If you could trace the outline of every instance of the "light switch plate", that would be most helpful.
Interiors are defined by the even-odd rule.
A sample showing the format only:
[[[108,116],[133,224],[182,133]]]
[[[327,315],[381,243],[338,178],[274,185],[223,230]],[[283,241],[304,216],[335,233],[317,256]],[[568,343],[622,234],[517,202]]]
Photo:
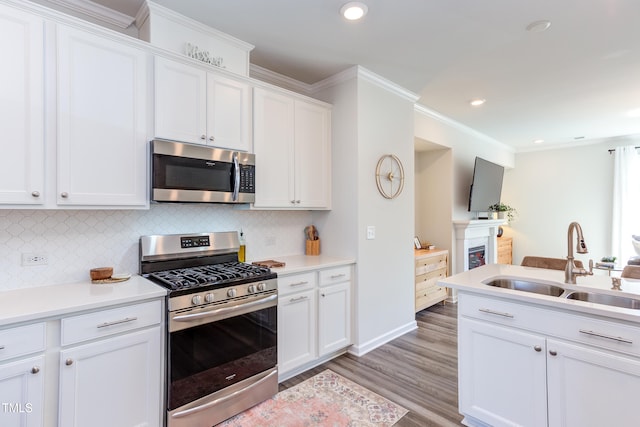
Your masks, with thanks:
[[[367,226],[367,240],[371,240],[375,239],[375,226]]]

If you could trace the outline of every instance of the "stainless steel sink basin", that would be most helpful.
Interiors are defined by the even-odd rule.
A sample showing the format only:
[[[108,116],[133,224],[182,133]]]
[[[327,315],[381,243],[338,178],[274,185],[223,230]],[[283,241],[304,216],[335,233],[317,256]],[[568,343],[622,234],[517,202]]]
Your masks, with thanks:
[[[561,287],[548,284],[518,279],[495,279],[485,284],[491,286],[522,291],[544,295],[555,296],[557,297],[563,294],[564,289]]]
[[[570,293],[565,297],[568,299],[576,300],[595,303],[618,307],[640,310],[640,300],[628,297],[597,293],[576,291]]]

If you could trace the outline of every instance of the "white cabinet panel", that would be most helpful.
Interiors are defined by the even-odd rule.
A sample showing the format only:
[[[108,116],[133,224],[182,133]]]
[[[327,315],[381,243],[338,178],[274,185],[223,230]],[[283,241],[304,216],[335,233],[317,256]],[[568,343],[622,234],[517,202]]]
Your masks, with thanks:
[[[60,354],[60,384],[59,425],[73,427],[110,427],[157,426],[161,425],[161,405],[163,394],[161,354],[161,328],[158,326],[150,329],[134,332],[63,350]]]
[[[543,337],[461,317],[459,321],[459,392],[460,412],[495,427],[522,425],[531,426],[546,426],[547,420],[545,341]]]
[[[256,173],[257,177],[256,200],[252,207],[260,209],[329,209],[331,205],[331,170],[330,159],[331,139],[330,120],[331,110],[326,106],[282,93],[259,88],[254,88],[254,150],[257,162],[262,166],[257,168]]]
[[[316,330],[317,326],[316,303],[316,289],[279,297],[278,305],[278,366],[280,371],[285,372],[298,367],[316,358]]]
[[[0,55],[2,62],[0,69],[0,133],[0,152],[0,204],[43,204],[45,195],[44,180],[44,54],[43,18],[0,5]]]
[[[351,309],[350,288],[351,283],[348,281],[342,283],[329,286],[319,289],[318,308],[318,347],[320,356],[345,348],[351,344]]]
[[[39,356],[0,365],[0,424],[4,427],[38,427],[43,425],[44,387],[44,356]]]
[[[57,200],[58,205],[123,206],[147,206],[146,172],[147,76],[147,53],[139,49],[98,35],[58,25],[57,30],[58,55],[57,154],[58,195]]]
[[[194,66],[160,57],[155,57],[155,137],[185,142],[209,145],[243,151],[251,151],[252,146],[251,119],[251,88],[246,82],[221,76]]]
[[[638,424],[637,414],[634,409],[637,404],[640,387],[640,360],[625,357],[606,352],[554,340],[547,340],[548,355],[549,427],[584,427],[621,426],[632,426]]]

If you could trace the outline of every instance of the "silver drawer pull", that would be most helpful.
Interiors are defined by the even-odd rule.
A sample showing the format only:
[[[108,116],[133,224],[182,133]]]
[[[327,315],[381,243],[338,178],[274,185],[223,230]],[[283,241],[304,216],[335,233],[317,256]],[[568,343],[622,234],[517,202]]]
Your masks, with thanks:
[[[97,325],[97,328],[102,328],[116,325],[130,322],[138,320],[138,318],[136,317],[130,317],[132,318],[127,317],[127,318],[116,321],[111,322],[107,322]]]
[[[290,299],[290,303],[297,302],[308,299],[308,297],[306,296],[299,296],[301,297],[292,298]]]
[[[509,313],[496,311],[489,309],[480,308],[479,311],[484,313],[501,316],[503,317],[514,318],[514,315]]]
[[[335,279],[346,276],[346,274],[338,274],[336,275],[331,275],[330,277],[331,279]]]
[[[599,333],[593,331],[580,329],[579,332],[587,335],[594,336],[607,339],[630,344],[633,344],[633,341],[622,337],[617,337],[603,334]]]
[[[5,346],[4,345],[0,345],[0,350],[4,350],[5,348]]]
[[[32,374],[36,374],[40,372],[40,370],[39,366],[34,366],[33,368],[32,366],[31,372]]]
[[[299,282],[291,283],[290,286],[298,286],[310,283],[307,281],[301,281]]]

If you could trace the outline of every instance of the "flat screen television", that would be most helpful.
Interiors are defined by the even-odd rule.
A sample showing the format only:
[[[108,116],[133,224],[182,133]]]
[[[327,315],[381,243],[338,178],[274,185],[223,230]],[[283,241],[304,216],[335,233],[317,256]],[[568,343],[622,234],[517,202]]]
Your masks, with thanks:
[[[468,211],[473,212],[487,212],[490,206],[500,202],[504,171],[504,167],[476,156],[474,168],[473,177],[470,189]]]

